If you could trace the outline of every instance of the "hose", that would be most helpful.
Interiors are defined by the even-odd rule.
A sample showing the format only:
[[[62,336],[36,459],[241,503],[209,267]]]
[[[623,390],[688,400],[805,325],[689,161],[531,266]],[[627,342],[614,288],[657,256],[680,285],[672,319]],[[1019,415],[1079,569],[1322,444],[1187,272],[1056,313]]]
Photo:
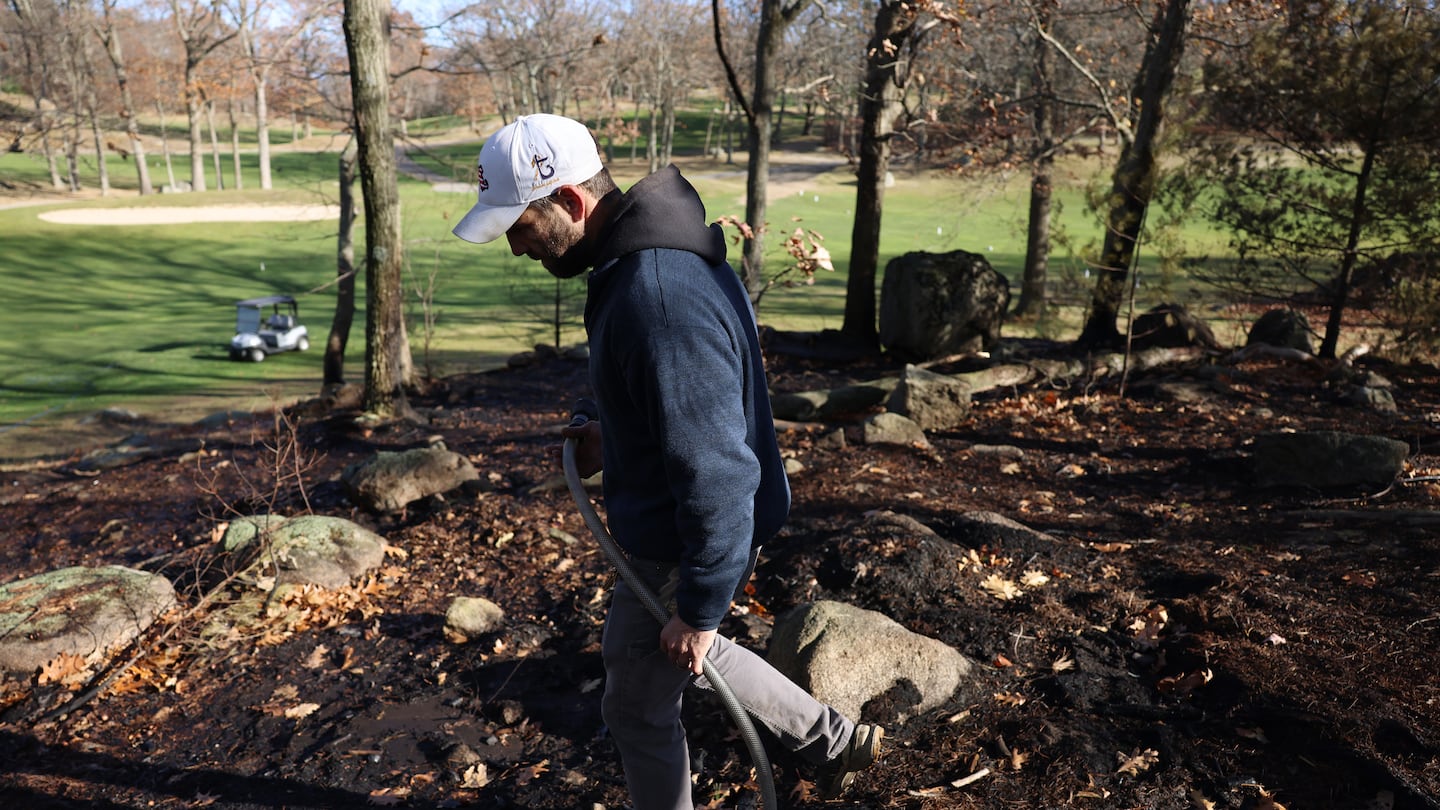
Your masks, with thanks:
[[[578,472],[575,459],[576,440],[568,437],[563,444],[562,458],[567,485],[584,521],[598,542],[609,561],[661,627],[668,623],[671,615],[636,573],[609,533],[590,501]],[[740,731],[755,768],[764,806],[768,810],[779,810],[770,764],[759,736],[747,713],[727,682],[706,656],[702,663],[702,672],[721,699]],[[593,417],[594,405],[582,400],[571,422],[572,427],[582,426]]]

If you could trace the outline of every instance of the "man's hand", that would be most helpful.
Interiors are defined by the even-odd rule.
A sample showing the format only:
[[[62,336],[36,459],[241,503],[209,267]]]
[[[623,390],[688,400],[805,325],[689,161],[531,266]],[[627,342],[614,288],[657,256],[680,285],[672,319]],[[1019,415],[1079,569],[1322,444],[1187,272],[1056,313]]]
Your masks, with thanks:
[[[602,434],[600,422],[592,419],[579,426],[567,426],[561,429],[561,434],[565,439],[576,438],[575,458],[577,471],[582,478],[588,478],[603,469]]]
[[[659,643],[669,659],[678,667],[689,670],[696,675],[703,674],[703,661],[714,641],[717,634],[715,630],[696,630],[677,616],[672,617],[662,630]]]

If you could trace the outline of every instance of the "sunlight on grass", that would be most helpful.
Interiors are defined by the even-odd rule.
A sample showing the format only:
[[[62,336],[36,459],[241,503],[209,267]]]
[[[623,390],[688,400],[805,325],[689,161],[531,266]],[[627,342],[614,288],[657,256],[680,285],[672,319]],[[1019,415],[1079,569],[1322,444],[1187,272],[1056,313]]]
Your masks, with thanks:
[[[318,394],[322,350],[334,307],[335,223],[330,221],[218,223],[132,226],[58,225],[37,218],[56,204],[0,209],[0,249],[8,259],[4,275],[10,308],[0,342],[0,425],[84,413],[111,405],[160,413],[184,398],[211,410]],[[497,367],[511,354],[553,339],[554,282],[539,266],[511,255],[503,241],[478,247],[454,238],[449,230],[474,201],[467,184],[478,141],[429,147],[417,160],[443,175],[464,178],[448,191],[405,177],[400,184],[407,251],[407,308],[416,367],[439,375]],[[1026,177],[966,179],[897,165],[885,202],[881,265],[904,252],[966,250],[982,254],[1015,285],[1023,263]],[[812,285],[778,286],[766,292],[759,309],[761,323],[787,331],[841,328],[855,191],[853,171],[840,156],[811,153],[803,163],[778,152],[772,172],[766,273],[780,273],[789,261],[781,246],[785,234],[798,226],[819,233],[840,271],[818,273]],[[111,197],[63,204],[68,208],[337,203],[335,153],[281,152],[276,155],[276,190],[263,193],[247,174],[245,190],[138,197],[123,190],[135,173],[121,162],[109,165],[118,191]],[[260,364],[229,361],[225,348],[233,330],[235,300],[276,293],[296,295],[314,349],[277,355]],[[1061,337],[1077,328],[1090,285],[1082,264],[1058,245],[1050,266],[1058,309],[1043,321],[1014,327],[1015,334],[1039,332]],[[681,166],[706,201],[708,216],[743,215],[744,155],[734,162],[686,157]],[[1075,244],[1095,240],[1099,228],[1083,206],[1083,185],[1098,165],[1076,166],[1057,196],[1056,231]],[[562,289],[562,344],[584,342],[579,316],[584,289]],[[364,288],[362,276],[347,358],[350,378],[359,380],[363,366]],[[1140,309],[1184,288],[1162,283],[1142,249]],[[36,183],[46,182],[31,155],[2,155],[0,173]],[[647,165],[621,149],[611,167],[622,188],[641,178]],[[357,223],[356,253],[364,257],[363,223]],[[435,333],[424,333],[425,309],[431,312]],[[1215,241],[1199,227],[1186,238]]]

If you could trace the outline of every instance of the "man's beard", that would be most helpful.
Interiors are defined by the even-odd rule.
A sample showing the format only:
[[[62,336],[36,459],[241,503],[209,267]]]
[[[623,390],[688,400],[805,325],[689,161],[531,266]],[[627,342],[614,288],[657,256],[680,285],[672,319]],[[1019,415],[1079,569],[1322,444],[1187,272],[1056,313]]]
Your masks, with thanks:
[[[540,260],[543,267],[557,278],[566,279],[580,275],[588,269],[587,255],[583,245],[583,237],[577,237],[573,242],[569,240],[569,232],[565,230],[559,218],[559,212],[551,210],[549,215],[542,220],[538,230],[539,241],[544,252]]]

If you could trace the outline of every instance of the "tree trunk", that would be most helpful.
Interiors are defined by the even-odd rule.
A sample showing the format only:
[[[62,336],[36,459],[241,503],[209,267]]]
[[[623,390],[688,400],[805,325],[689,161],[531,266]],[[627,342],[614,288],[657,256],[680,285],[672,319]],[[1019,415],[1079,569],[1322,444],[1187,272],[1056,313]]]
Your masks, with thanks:
[[[223,178],[221,158],[214,112],[215,103],[213,99],[207,99],[204,105],[212,150],[212,162],[216,178],[216,184],[217,190],[225,190]]]
[[[242,166],[239,132],[234,100],[230,99],[227,104],[227,111],[230,128],[232,152],[232,167],[234,178],[234,189],[239,190],[243,189]]]
[[[358,158],[366,221],[366,278],[367,312],[364,410],[383,418],[406,417],[410,413],[404,390],[410,365],[403,316],[402,272],[404,257],[395,163],[394,139],[389,120],[389,0],[344,0],[344,28],[350,65],[352,94],[354,99]]]
[[[1117,347],[1124,339],[1116,327],[1145,215],[1155,181],[1157,148],[1165,101],[1183,51],[1188,15],[1189,0],[1166,0],[1152,27],[1152,36],[1132,93],[1139,115],[1132,140],[1124,144],[1113,178],[1103,244],[1091,306],[1078,343],[1090,347]]]
[[[168,145],[168,139],[162,102],[157,97],[156,102],[157,114],[163,155],[168,179],[168,185],[172,190],[177,186],[172,157]]]
[[[751,101],[747,145],[749,149],[747,168],[745,220],[754,235],[744,240],[740,276],[752,299],[757,302],[765,287],[763,269],[767,206],[769,161],[773,121],[774,80],[772,70],[783,40],[784,32],[795,9],[782,8],[781,0],[762,0],[756,48],[753,91]]]
[[[336,305],[324,353],[322,393],[344,385],[344,358],[354,314],[354,300],[355,280],[353,223],[356,215],[354,188],[356,176],[357,142],[352,138],[341,154],[339,161],[339,203],[340,209],[337,239],[337,272]]]
[[[879,263],[879,248],[885,181],[888,169],[895,119],[904,112],[902,104],[904,75],[901,70],[901,49],[914,30],[917,14],[913,5],[899,0],[884,0],[877,10],[874,33],[868,44],[865,80],[860,101],[863,133],[860,142],[855,214],[852,229],[852,250],[841,333],[868,348],[878,348],[875,289]]]
[[[271,147],[269,135],[267,81],[264,71],[257,71],[254,76],[255,92],[255,115],[260,188],[264,190],[272,190],[271,157]]]
[[[1368,218],[1367,193],[1374,172],[1377,148],[1374,144],[1375,139],[1364,149],[1364,157],[1357,177],[1346,243],[1334,283],[1334,289],[1325,332],[1317,356],[1331,360],[1336,357],[1339,336],[1343,326],[1344,315],[1353,281],[1363,229]]]
[[[109,197],[110,183],[108,172],[108,165],[106,161],[104,137],[100,129],[99,118],[94,101],[93,92],[87,92],[88,116],[97,159],[97,165],[99,176],[99,188],[101,197]]]
[[[186,85],[186,107],[188,127],[188,143],[190,151],[191,191],[202,192],[208,190],[203,159],[203,139],[201,119],[201,109],[203,105],[198,92],[192,85],[194,78],[187,70]]]
[[[1052,87],[1053,53],[1051,45],[1042,37],[1037,36],[1035,44],[1034,79],[1033,92],[1036,100],[1033,109],[1036,144],[1036,156],[1033,162],[1027,228],[1027,247],[1019,300],[1014,311],[1016,317],[1041,314],[1046,302],[1046,287],[1051,239],[1051,216],[1053,196],[1053,172],[1055,144],[1054,124],[1055,106]],[[1036,10],[1038,27],[1049,31],[1055,6],[1042,2]]]

